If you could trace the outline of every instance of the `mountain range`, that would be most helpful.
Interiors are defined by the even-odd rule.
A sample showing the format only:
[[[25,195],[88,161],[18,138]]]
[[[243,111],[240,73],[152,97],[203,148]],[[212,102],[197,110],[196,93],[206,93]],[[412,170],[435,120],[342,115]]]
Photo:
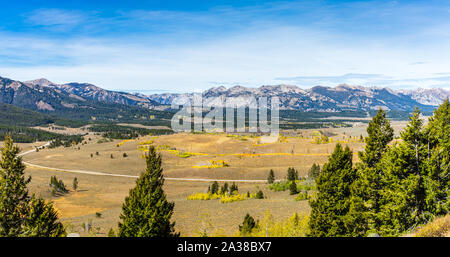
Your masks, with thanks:
[[[159,105],[151,100],[132,94],[121,92],[109,91],[88,83],[77,83],[57,84],[50,81],[44,78],[35,80],[27,81],[22,84],[39,90],[43,88],[52,89],[58,92],[62,92],[66,94],[70,97],[83,101],[86,100],[90,100],[102,102],[112,103],[153,108]]]
[[[57,117],[74,120],[85,120],[83,121],[98,120],[116,122],[123,122],[146,121],[150,124],[152,120],[171,119],[170,113],[158,110],[161,105],[149,99],[140,97],[129,93],[111,91],[103,89],[87,83],[79,83],[57,84],[44,79],[22,82],[0,77],[0,103],[16,106],[28,110],[35,111]]]
[[[291,110],[331,112],[353,110],[374,110],[380,108],[388,110],[410,111],[416,106],[425,111],[432,110],[445,99],[450,97],[450,90],[438,88],[409,90],[392,90],[388,88],[355,86],[343,84],[335,87],[316,86],[309,89],[303,89],[297,86],[289,85],[263,86],[256,88],[237,86],[226,88],[222,86],[209,89],[201,93],[204,98],[213,99],[222,98],[257,97],[270,97],[277,96],[280,101],[280,109]],[[160,111],[168,109],[177,99],[191,97],[194,93],[176,94],[170,93],[147,95],[106,90],[88,83],[76,83],[56,84],[44,78],[22,82],[0,77],[0,102],[48,114],[64,114],[68,113],[75,118],[89,119],[92,112],[106,114],[112,112],[106,118],[112,121],[125,114],[125,108],[129,111],[155,110]],[[239,101],[237,105],[245,105],[249,104],[244,98]]]
[[[450,90],[436,88],[432,89],[400,90],[395,91],[388,88],[354,86],[343,84],[333,88],[331,87],[316,86],[309,89],[303,89],[296,86],[288,85],[264,86],[257,88],[248,88],[240,86],[235,86],[228,89],[222,86],[212,88],[203,92],[202,97],[211,99],[205,101],[211,105],[216,102],[215,98],[242,98],[237,101],[238,105],[248,105],[250,100],[244,97],[278,97],[280,101],[280,108],[288,110],[317,111],[333,112],[351,110],[374,110],[381,108],[388,110],[410,111],[416,106],[426,111],[432,110],[450,96]],[[182,94],[154,94],[147,97],[149,99],[162,104],[176,104],[183,103],[184,99],[194,96],[192,93]]]

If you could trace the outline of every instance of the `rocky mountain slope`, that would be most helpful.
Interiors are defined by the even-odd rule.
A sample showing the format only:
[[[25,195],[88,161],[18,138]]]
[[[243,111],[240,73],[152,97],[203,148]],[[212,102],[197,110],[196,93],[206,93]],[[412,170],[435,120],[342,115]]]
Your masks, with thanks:
[[[33,80],[24,82],[24,84],[30,87],[35,88],[49,88],[54,89],[67,94],[71,97],[81,100],[85,100],[88,99],[101,102],[122,104],[136,106],[149,107],[149,108],[158,106],[159,104],[148,99],[128,93],[111,91],[103,89],[94,85],[86,83],[77,83],[57,84],[43,78],[41,79]]]
[[[445,99],[450,98],[450,90],[446,90],[441,88],[434,88],[428,89],[418,88],[420,89],[412,90],[401,90],[398,92],[409,96],[413,99],[422,104],[428,105],[432,105],[437,106],[442,103]]]
[[[410,111],[416,106],[424,110],[431,110],[442,102],[446,98],[450,96],[450,91],[443,89],[423,89],[407,91],[395,91],[387,88],[352,86],[343,84],[333,88],[329,87],[318,86],[305,90],[293,85],[263,86],[259,88],[248,88],[240,86],[235,86],[228,89],[222,86],[212,88],[203,92],[202,97],[207,98],[244,97],[237,103],[241,105],[249,105],[246,101],[245,97],[270,97],[277,96],[280,101],[282,109],[292,110],[313,111],[328,111],[332,112],[336,111],[355,110],[374,110],[380,108],[391,110]],[[183,103],[181,99],[191,97],[193,94],[157,94],[148,96],[148,98],[162,104]],[[211,103],[215,101],[213,99],[209,99]]]
[[[59,117],[77,120],[99,120],[110,121],[131,122],[140,121],[154,124],[156,120],[165,119],[170,119],[172,114],[156,110],[161,105],[151,100],[130,94],[105,90],[90,84],[72,83],[60,85],[53,83],[45,79],[33,80],[35,81],[22,82],[0,77],[0,103],[8,104],[34,111]]]

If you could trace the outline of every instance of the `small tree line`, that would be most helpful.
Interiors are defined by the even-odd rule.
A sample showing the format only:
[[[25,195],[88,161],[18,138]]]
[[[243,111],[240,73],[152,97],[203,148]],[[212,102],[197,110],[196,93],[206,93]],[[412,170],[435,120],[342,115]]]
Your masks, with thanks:
[[[268,176],[269,189],[276,191],[284,191],[289,190],[290,195],[294,195],[299,194],[295,200],[299,201],[300,200],[305,200],[310,198],[308,191],[315,189],[314,182],[314,178],[317,177],[320,172],[320,166],[316,164],[313,164],[308,174],[308,178],[307,179],[299,177],[298,172],[295,168],[291,167],[287,169],[286,179],[278,182],[274,182],[275,180],[275,175],[273,170],[271,169]]]

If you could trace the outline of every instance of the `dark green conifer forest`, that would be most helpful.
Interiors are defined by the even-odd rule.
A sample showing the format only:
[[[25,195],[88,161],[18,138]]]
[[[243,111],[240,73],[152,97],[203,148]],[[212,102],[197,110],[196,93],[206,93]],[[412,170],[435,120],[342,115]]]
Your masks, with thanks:
[[[367,236],[371,234],[377,234],[383,236],[398,236],[432,220],[436,217],[447,214],[449,209],[449,189],[450,149],[450,106],[448,99],[433,113],[426,125],[421,116],[420,110],[416,108],[409,118],[409,122],[405,129],[401,132],[399,140],[393,141],[393,130],[384,110],[379,110],[367,127],[368,135],[365,139],[366,145],[364,151],[359,152],[360,163],[352,164],[352,151],[337,144],[333,153],[316,179],[317,189],[316,195],[309,201],[312,209],[309,225],[310,229],[310,236]]]

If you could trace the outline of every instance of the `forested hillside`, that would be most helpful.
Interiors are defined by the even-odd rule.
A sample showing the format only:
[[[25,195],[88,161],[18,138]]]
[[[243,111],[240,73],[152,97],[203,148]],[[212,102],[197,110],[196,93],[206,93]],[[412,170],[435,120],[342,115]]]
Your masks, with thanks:
[[[33,111],[27,110],[11,105],[3,103],[0,103],[0,125],[21,126],[39,126],[49,124],[55,122],[55,118],[48,115],[43,114]]]
[[[16,143],[30,143],[38,141],[45,141],[58,140],[63,143],[58,145],[64,145],[68,146],[69,143],[66,144],[66,142],[71,142],[79,143],[83,140],[81,135],[66,135],[49,132],[37,129],[30,128],[18,126],[8,126],[0,125],[0,141],[4,140],[6,135],[10,135]]]

